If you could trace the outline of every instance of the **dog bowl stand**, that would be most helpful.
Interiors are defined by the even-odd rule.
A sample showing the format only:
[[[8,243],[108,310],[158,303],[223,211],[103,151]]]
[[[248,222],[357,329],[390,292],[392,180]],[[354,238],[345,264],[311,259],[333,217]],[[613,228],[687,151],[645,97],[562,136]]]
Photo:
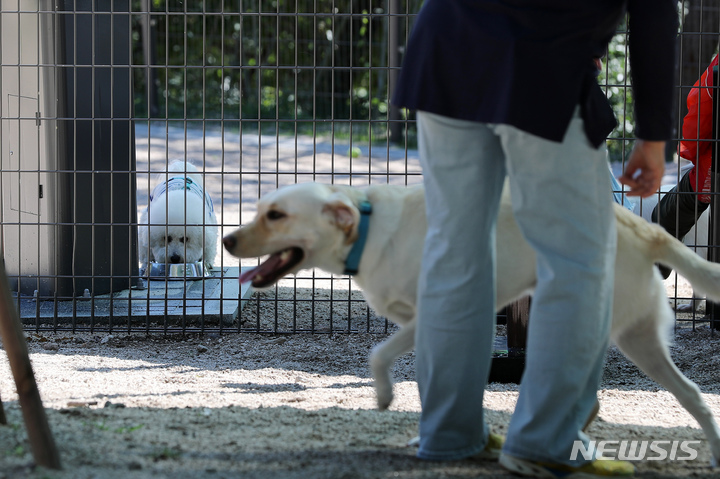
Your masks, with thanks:
[[[184,280],[149,280],[138,278],[142,286],[113,293],[94,296],[88,293],[83,297],[68,301],[36,300],[23,298],[19,301],[21,321],[34,325],[36,321],[45,322],[57,322],[58,327],[89,323],[100,325],[112,321],[113,327],[141,320],[159,323],[182,322],[190,326],[211,323],[221,323],[226,326],[233,323],[253,291],[249,284],[239,285],[238,278],[241,272],[239,267],[225,267],[211,269],[211,275],[200,279]]]

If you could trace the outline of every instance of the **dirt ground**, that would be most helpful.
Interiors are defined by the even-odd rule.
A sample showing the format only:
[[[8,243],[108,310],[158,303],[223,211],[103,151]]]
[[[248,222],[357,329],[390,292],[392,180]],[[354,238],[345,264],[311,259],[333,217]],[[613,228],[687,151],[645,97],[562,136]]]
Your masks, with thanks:
[[[441,463],[418,461],[407,441],[417,434],[419,402],[414,376],[414,358],[411,353],[398,360],[394,370],[396,400],[389,411],[376,412],[372,382],[367,365],[368,351],[386,337],[383,333],[267,335],[249,333],[179,337],[111,334],[28,333],[32,362],[63,465],[62,472],[34,467],[6,356],[0,353],[0,390],[10,424],[0,427],[0,479],[19,478],[46,479],[165,478],[311,478],[316,479],[509,477],[497,463],[464,461]],[[701,440],[697,461],[644,461],[637,463],[638,478],[712,477],[709,451],[699,427],[672,396],[647,378],[611,347],[600,392],[601,412],[588,433],[596,440]],[[699,385],[709,406],[720,415],[720,335],[705,327],[677,329],[672,354],[680,369]],[[496,432],[504,433],[517,398],[517,384],[489,384],[485,400],[488,421]],[[282,309],[268,308],[266,322],[293,314]],[[263,308],[249,308],[246,315],[263,314]],[[317,309],[314,317],[321,318],[324,313]]]

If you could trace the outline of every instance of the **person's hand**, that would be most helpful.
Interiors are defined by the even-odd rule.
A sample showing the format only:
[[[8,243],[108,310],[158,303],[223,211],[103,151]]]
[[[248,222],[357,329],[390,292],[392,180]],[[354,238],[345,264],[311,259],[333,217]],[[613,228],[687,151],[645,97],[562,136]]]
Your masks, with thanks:
[[[628,196],[639,196],[644,198],[656,193],[661,185],[665,167],[665,148],[666,142],[662,141],[658,141],[636,140],[635,146],[630,154],[624,173],[618,180],[623,184],[629,187]]]

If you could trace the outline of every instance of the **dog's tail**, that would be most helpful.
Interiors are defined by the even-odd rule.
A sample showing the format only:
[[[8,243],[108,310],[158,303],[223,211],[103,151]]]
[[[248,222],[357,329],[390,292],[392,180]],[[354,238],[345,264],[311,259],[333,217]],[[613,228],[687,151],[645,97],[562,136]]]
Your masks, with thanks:
[[[168,172],[196,172],[198,171],[197,167],[188,161],[178,159],[171,162],[168,167]]]
[[[657,260],[664,265],[674,268],[678,273],[689,281],[695,291],[701,294],[707,295],[708,299],[715,301],[720,301],[720,264],[711,262],[704,259],[698,255],[690,248],[685,245],[668,234],[672,241],[668,241],[668,246],[664,255]]]
[[[618,212],[620,208],[616,208],[616,218],[627,226],[630,226],[635,234],[635,239],[644,243],[642,250],[647,251],[653,262],[660,263],[675,270],[690,282],[695,291],[707,295],[709,300],[720,301],[720,263],[714,263],[704,259],[680,241],[671,235],[658,225],[650,223],[627,211]]]

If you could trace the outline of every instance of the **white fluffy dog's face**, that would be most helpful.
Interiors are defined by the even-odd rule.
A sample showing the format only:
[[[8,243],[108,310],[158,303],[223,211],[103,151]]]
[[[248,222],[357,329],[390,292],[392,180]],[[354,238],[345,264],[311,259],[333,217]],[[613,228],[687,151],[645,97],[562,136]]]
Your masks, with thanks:
[[[158,263],[189,263],[202,260],[203,254],[203,235],[202,226],[192,225],[185,226],[183,225],[162,225],[158,226],[151,226],[149,231],[150,237],[149,243],[153,256]]]
[[[159,263],[189,263],[199,261],[203,259],[206,236],[216,234],[204,225],[215,224],[210,219],[202,198],[185,190],[173,190],[152,200],[148,213],[148,221],[149,229],[148,246],[152,253],[152,258]]]

